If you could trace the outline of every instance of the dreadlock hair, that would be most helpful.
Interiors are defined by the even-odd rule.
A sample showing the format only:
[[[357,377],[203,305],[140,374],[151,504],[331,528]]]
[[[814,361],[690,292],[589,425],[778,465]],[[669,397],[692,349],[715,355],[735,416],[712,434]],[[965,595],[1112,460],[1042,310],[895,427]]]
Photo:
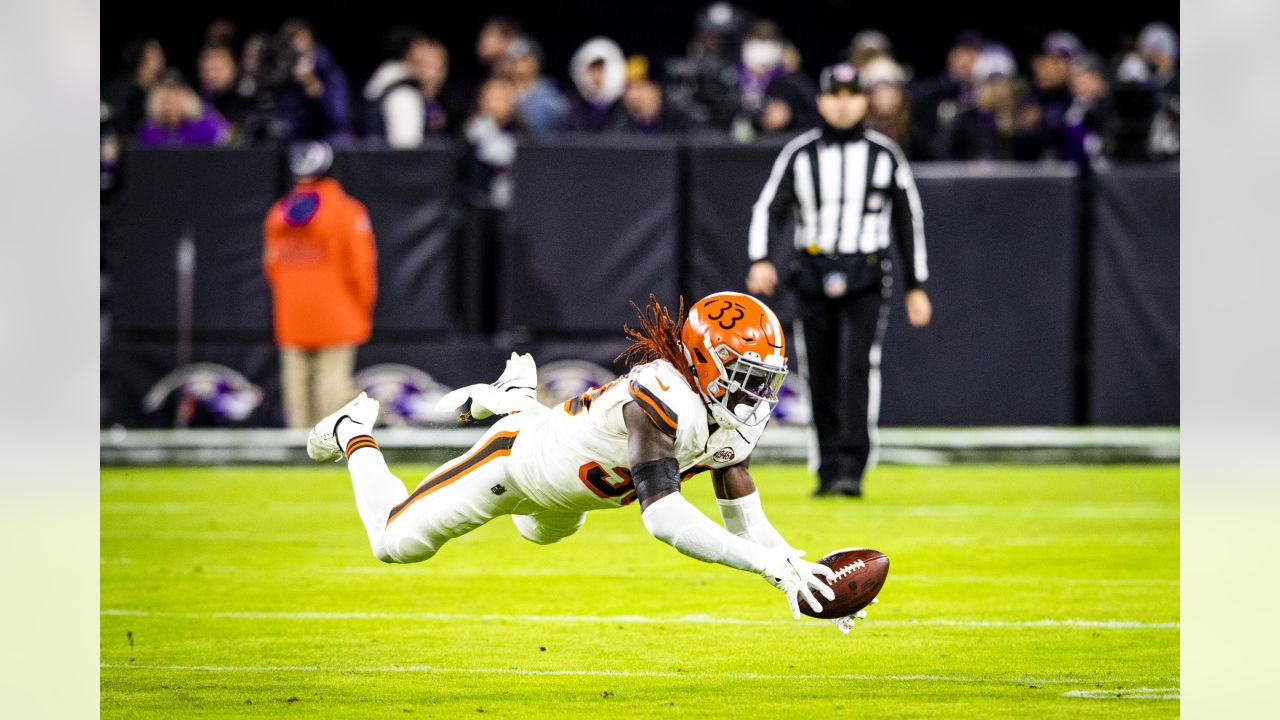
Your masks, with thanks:
[[[677,316],[678,320],[673,320],[668,308],[659,303],[655,294],[650,294],[648,303],[643,310],[633,301],[629,302],[639,320],[640,330],[624,325],[624,333],[632,340],[632,344],[616,357],[615,361],[624,360],[630,368],[658,359],[666,360],[677,369],[692,387],[697,387],[697,381],[687,360],[680,339],[685,320],[684,298],[680,296]]]

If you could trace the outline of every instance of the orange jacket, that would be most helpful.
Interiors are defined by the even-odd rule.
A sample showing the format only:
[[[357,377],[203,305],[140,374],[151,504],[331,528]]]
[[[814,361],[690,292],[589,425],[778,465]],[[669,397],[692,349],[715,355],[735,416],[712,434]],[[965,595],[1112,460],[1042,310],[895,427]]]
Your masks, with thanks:
[[[369,338],[377,284],[375,241],[365,206],[347,194],[334,178],[300,181],[289,193],[271,207],[264,224],[264,270],[273,293],[275,338],[280,346],[309,349],[365,343]]]

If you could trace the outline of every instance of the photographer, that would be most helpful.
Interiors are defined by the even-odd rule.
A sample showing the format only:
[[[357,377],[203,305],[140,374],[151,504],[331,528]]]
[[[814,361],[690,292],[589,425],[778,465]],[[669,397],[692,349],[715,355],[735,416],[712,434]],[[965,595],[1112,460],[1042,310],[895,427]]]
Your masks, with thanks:
[[[305,20],[293,19],[285,22],[277,36],[264,41],[256,51],[256,57],[245,62],[246,72],[253,71],[252,82],[256,99],[252,122],[246,122],[246,134],[253,140],[321,140],[340,145],[350,141],[352,130],[349,92],[345,76],[328,49],[318,44],[312,26]]]

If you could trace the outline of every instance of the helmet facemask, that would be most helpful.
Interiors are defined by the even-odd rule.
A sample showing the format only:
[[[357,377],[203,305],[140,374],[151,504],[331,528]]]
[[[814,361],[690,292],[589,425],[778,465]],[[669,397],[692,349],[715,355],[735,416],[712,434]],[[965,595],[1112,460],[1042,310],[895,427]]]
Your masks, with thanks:
[[[720,426],[734,428],[744,425],[754,427],[765,422],[778,402],[780,388],[787,373],[785,356],[772,354],[762,359],[754,350],[741,354],[724,344],[712,348],[708,339],[705,346],[712,360],[719,370],[719,377],[708,383],[702,394],[714,419]]]

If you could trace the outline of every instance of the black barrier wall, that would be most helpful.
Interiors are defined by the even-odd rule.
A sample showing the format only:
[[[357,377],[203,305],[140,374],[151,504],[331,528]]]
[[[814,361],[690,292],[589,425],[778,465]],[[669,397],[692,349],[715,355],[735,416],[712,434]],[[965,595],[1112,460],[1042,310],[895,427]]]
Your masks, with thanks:
[[[455,180],[461,149],[445,142],[416,151],[352,151],[339,153],[335,172],[350,193],[368,205],[378,244],[380,286],[373,341],[360,352],[358,370],[380,367],[380,381],[392,386],[405,368],[421,370],[445,387],[493,379],[509,351],[532,352],[543,363],[579,360],[615,372],[623,323],[635,324],[627,300],[695,298],[712,291],[744,289],[748,216],[782,141],[742,146],[719,140],[642,139],[626,143],[572,138],[519,148],[515,196],[499,246],[477,254]],[[1118,168],[1084,180],[1067,166],[920,165],[915,168],[924,208],[935,322],[926,329],[909,328],[897,294],[883,356],[881,423],[888,425],[1177,423],[1177,170],[1154,168]],[[288,184],[279,156],[265,151],[130,150],[114,255],[111,339],[103,353],[106,423],[172,425],[175,408],[143,401],[177,364],[177,250],[184,236],[196,250],[191,363],[211,363],[189,381],[212,383],[223,413],[195,417],[195,423],[278,425],[278,364],[271,339],[270,298],[261,270],[261,223],[268,208]],[[471,311],[490,302],[499,307],[496,335],[479,334]],[[423,405],[424,380],[409,372],[400,401],[406,407]],[[785,320],[794,308],[786,294],[771,301]],[[559,370],[569,384],[585,371],[567,362]],[[1081,224],[1081,198],[1091,198],[1091,224]],[[783,268],[790,248],[774,247],[774,260]],[[262,398],[248,413],[242,411],[256,391]]]
[[[1065,166],[1028,168],[944,166],[918,168],[916,174],[924,212],[931,278],[927,287],[934,306],[933,320],[926,329],[908,326],[900,292],[895,291],[883,354],[883,400],[881,418],[885,425],[1023,425],[1068,424],[1074,421],[1077,286],[1076,247],[1078,215],[1075,171]]]
[[[265,334],[271,330],[271,308],[268,287],[262,273],[262,222],[277,193],[279,157],[273,152],[258,150],[234,151],[190,149],[166,149],[126,153],[123,166],[126,173],[116,269],[113,274],[115,328],[122,332],[141,331],[172,332],[177,326],[178,278],[178,251],[182,237],[191,238],[194,264],[193,324],[199,331],[247,331]]]
[[[501,324],[508,330],[543,332],[614,332],[633,318],[627,300],[643,301],[651,292],[668,302],[679,293],[678,216],[678,146],[670,140],[633,140],[624,144],[585,139],[562,139],[521,149],[515,168],[515,195],[510,219],[509,252],[503,260],[509,262],[506,314]]]
[[[371,151],[341,153],[335,173],[347,192],[364,203],[368,209],[380,258],[378,265],[379,287],[390,291],[380,294],[375,307],[374,326],[381,334],[403,336],[421,332],[458,329],[456,235],[461,225],[456,185],[458,153],[448,142],[438,141],[428,148],[399,152]]]
[[[1094,183],[1093,270],[1091,309],[1090,424],[1179,424],[1179,175],[1176,167],[1134,166],[1100,170]]]

